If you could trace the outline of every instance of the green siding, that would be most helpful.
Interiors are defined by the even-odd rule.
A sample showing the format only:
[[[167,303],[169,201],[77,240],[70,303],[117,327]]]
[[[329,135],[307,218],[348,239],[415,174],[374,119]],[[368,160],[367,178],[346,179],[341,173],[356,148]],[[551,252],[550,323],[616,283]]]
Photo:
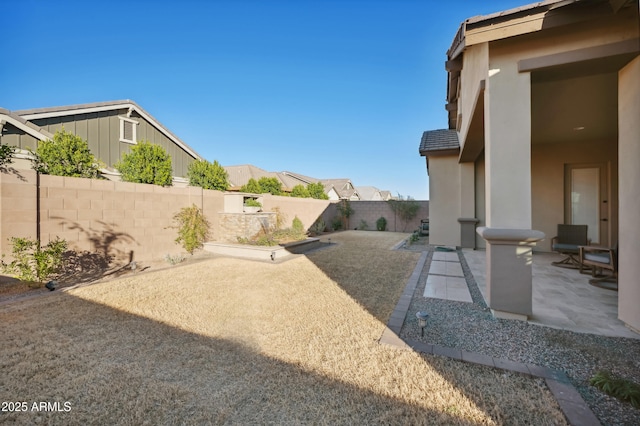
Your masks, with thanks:
[[[88,142],[91,152],[99,159],[111,167],[122,158],[123,153],[130,153],[131,145],[120,141],[120,117],[125,117],[127,112],[125,109],[117,111],[106,111],[97,113],[79,114],[61,117],[52,117],[43,119],[31,120],[34,124],[53,134],[63,127],[67,131],[77,135]],[[136,139],[140,141],[147,140],[152,143],[162,146],[171,156],[174,176],[185,178],[188,166],[194,158],[146,120],[134,113],[130,118],[138,122],[136,129]],[[20,147],[22,149],[29,147],[36,149],[36,139],[7,124],[2,137],[2,142]]]

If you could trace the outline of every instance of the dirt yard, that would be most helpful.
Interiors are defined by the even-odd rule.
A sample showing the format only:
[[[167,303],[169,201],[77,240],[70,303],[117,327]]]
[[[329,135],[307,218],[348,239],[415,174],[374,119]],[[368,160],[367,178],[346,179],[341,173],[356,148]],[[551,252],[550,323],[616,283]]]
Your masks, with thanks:
[[[221,257],[159,271],[138,274],[0,306],[0,369],[0,396],[2,401],[25,402],[26,412],[0,412],[0,423],[35,424],[258,424],[566,424],[563,415],[542,381],[378,344],[378,340],[420,253],[389,250],[407,234],[369,231],[349,231],[331,235],[331,247],[277,264]]]

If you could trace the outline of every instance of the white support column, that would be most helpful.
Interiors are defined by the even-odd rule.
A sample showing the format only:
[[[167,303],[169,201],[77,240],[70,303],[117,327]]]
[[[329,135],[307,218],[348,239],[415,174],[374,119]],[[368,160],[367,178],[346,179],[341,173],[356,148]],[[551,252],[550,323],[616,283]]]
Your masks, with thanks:
[[[526,320],[532,313],[532,248],[536,241],[545,237],[542,232],[532,230],[531,195],[531,94],[530,73],[518,73],[516,60],[508,54],[491,61],[484,99],[485,103],[486,226],[477,231],[487,242],[487,283],[488,303],[495,316]]]

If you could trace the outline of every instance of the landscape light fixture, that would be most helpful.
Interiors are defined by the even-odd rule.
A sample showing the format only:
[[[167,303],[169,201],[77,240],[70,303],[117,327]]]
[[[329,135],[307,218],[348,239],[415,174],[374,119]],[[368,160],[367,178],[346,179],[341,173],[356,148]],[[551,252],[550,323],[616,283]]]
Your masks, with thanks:
[[[55,280],[50,280],[45,286],[48,290],[53,291],[55,290],[58,284]]]
[[[427,321],[429,315],[425,312],[419,311],[415,314],[418,320],[418,324],[421,329],[421,336],[424,337],[424,328],[426,327]]]

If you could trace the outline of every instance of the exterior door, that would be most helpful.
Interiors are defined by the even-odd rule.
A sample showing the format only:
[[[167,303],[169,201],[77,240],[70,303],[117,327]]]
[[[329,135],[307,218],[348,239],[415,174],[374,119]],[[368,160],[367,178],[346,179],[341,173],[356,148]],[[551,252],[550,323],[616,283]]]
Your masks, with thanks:
[[[598,245],[609,246],[609,221],[610,213],[608,167],[607,163],[595,163],[591,164],[565,164],[565,224],[588,224],[588,235],[592,245]]]

